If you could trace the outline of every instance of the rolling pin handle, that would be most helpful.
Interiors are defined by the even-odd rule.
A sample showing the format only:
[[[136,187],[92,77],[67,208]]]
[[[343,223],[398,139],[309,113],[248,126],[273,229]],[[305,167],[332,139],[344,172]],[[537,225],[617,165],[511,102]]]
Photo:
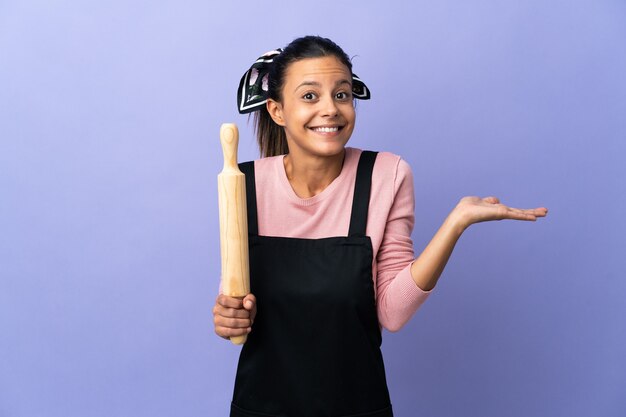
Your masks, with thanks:
[[[239,137],[238,129],[236,125],[232,123],[225,123],[221,125],[220,136],[224,157],[224,172],[229,172],[234,170],[239,171],[237,163],[237,153]]]

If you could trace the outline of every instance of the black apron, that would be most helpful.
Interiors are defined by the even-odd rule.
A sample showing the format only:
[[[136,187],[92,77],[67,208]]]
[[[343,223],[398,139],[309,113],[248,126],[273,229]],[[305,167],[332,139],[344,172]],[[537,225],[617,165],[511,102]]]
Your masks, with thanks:
[[[246,176],[248,215],[251,292],[257,297],[257,316],[240,355],[230,417],[357,417],[393,417],[380,347],[382,340],[377,314],[372,276],[373,249],[370,238],[365,235],[372,174],[376,153],[364,150],[359,161],[348,236],[312,239],[259,236],[258,231],[253,161],[239,165]]]

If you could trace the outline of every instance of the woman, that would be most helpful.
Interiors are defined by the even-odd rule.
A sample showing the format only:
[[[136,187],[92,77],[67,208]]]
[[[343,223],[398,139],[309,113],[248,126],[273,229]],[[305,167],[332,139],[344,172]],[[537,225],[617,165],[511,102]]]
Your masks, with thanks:
[[[460,200],[420,256],[414,260],[410,236],[414,220],[413,184],[409,166],[398,156],[383,152],[378,154],[346,147],[355,126],[354,98],[367,99],[371,96],[365,84],[352,72],[352,65],[344,51],[330,40],[316,36],[296,39],[284,49],[264,54],[242,78],[237,98],[240,113],[255,112],[256,130],[263,159],[241,165],[247,180],[250,251],[251,293],[242,300],[219,294],[214,309],[215,332],[223,338],[249,334],[240,356],[230,416],[361,416],[389,417],[392,413],[380,349],[382,326],[394,332],[404,325],[432,291],[460,235],[473,223],[499,219],[535,220],[548,214],[545,208],[522,210],[501,205],[496,197],[466,197]]]

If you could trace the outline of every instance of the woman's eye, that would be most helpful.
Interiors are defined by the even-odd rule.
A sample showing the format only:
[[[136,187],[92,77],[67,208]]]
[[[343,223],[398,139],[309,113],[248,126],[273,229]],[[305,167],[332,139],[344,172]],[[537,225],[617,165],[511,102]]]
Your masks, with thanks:
[[[344,92],[339,92],[337,93],[336,94],[336,98],[339,100],[345,100],[350,98],[350,95],[348,93]]]
[[[315,94],[313,93],[307,93],[303,95],[303,99],[308,100],[314,100],[315,98]]]

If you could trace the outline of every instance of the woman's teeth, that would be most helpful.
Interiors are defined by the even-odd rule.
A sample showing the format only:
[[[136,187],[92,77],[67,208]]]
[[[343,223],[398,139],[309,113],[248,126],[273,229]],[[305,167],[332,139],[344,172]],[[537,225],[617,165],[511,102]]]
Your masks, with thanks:
[[[311,129],[317,132],[324,132],[326,133],[331,132],[335,132],[339,130],[339,127],[320,127]]]

